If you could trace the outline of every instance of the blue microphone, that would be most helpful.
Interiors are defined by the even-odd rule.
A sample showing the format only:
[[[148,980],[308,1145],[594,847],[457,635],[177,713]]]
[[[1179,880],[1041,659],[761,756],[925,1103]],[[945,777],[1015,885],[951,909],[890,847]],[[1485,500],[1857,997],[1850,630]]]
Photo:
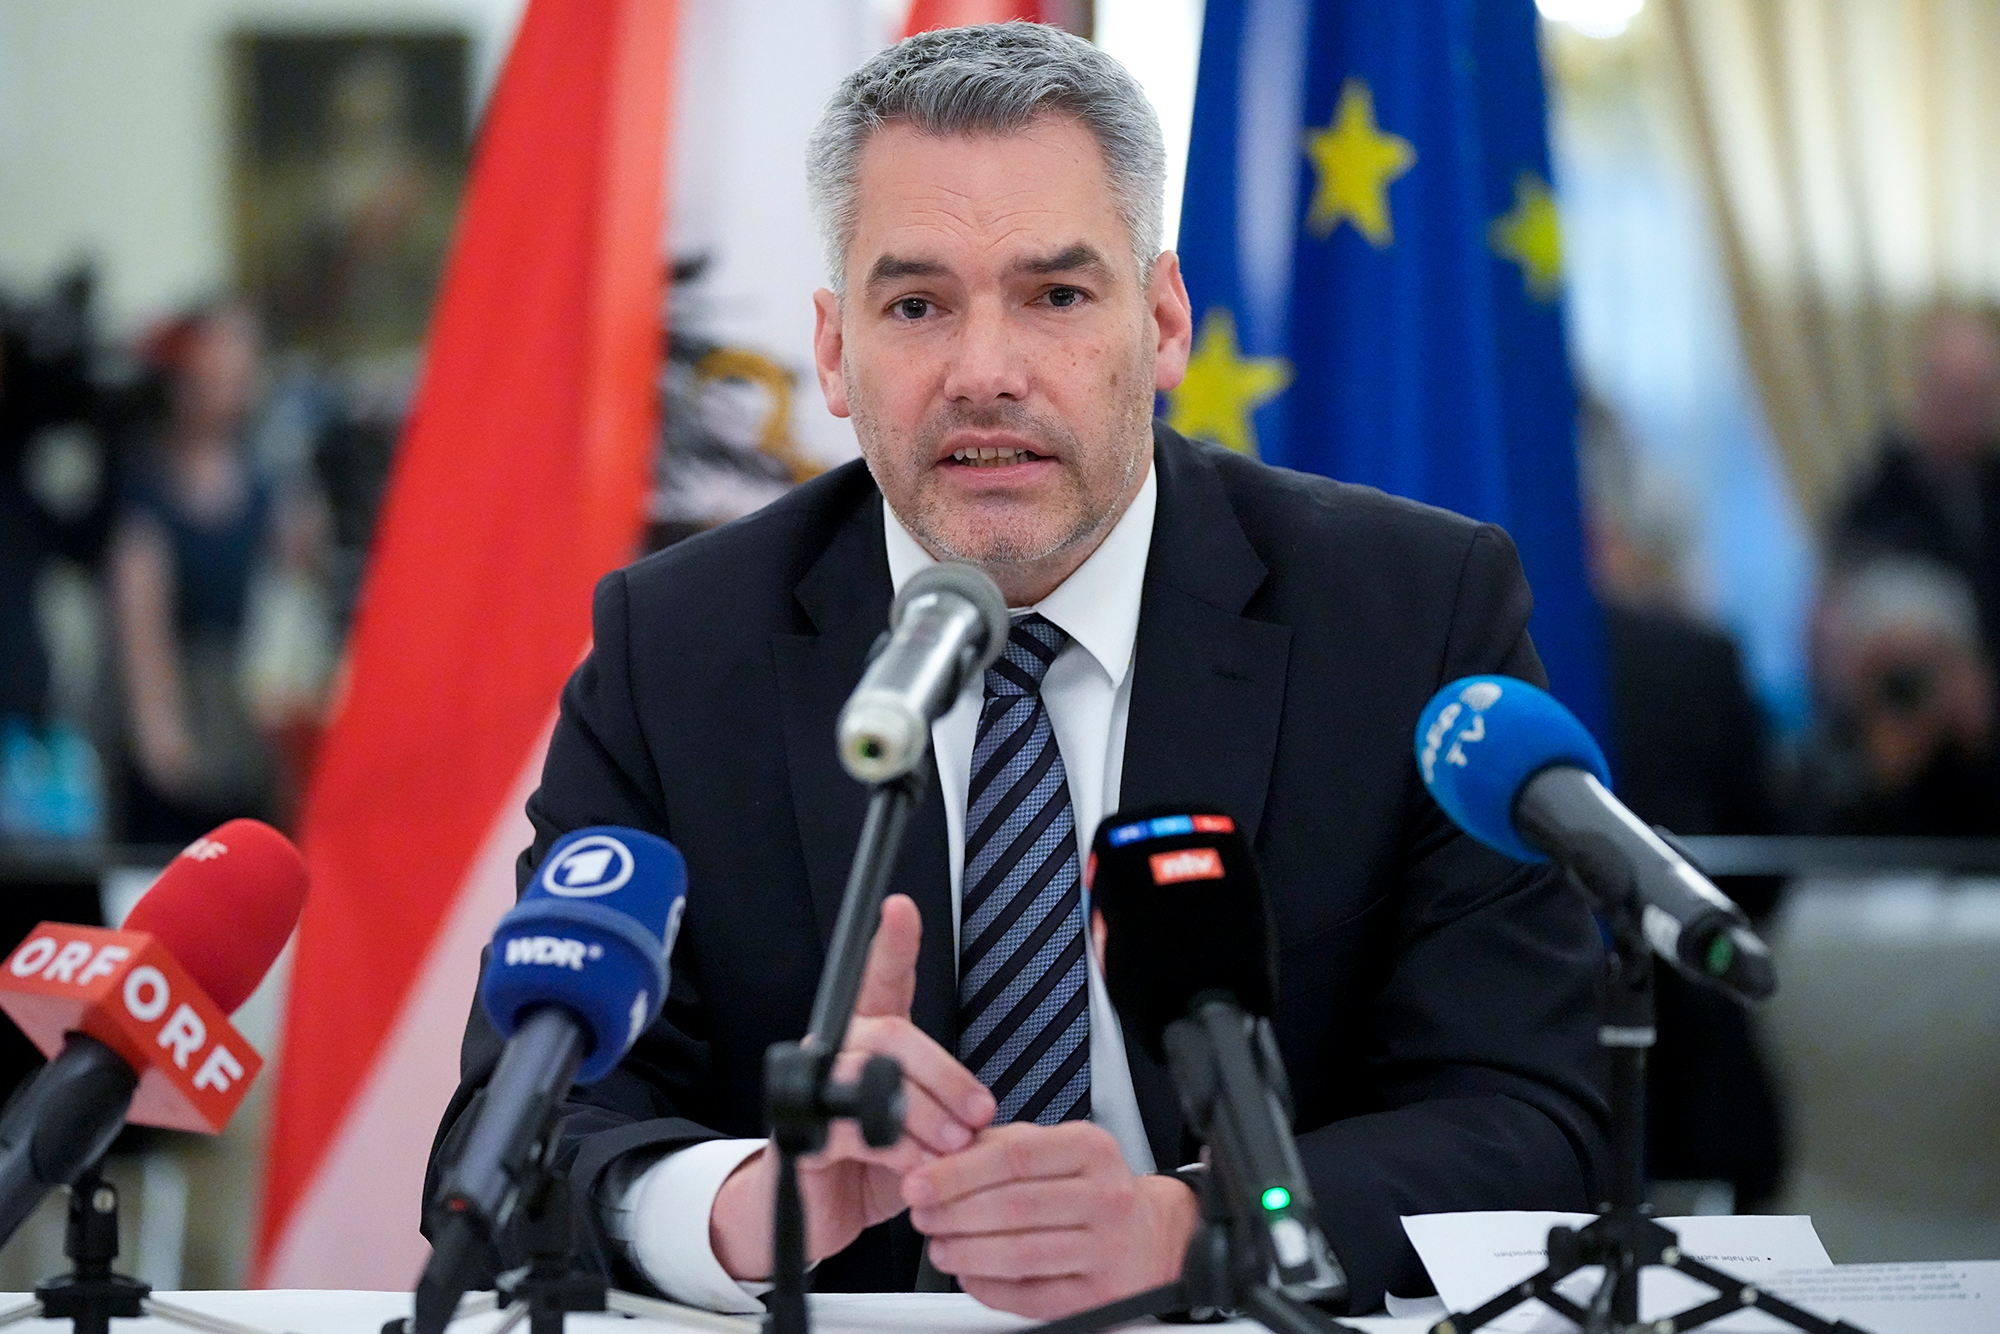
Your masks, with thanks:
[[[593,827],[571,832],[554,844],[517,903],[497,924],[479,999],[500,1036],[511,1040],[538,1007],[560,1006],[582,1025],[588,1049],[574,1078],[582,1084],[595,1083],[609,1073],[661,1009],[667,981],[667,962],[685,903],[686,866],[677,849],[659,837],[629,828]]]
[[[571,832],[555,842],[518,901],[495,930],[480,989],[480,1002],[506,1045],[488,1084],[466,1115],[473,1119],[460,1151],[430,1206],[433,1252],[416,1289],[412,1325],[417,1334],[442,1334],[463,1293],[482,1280],[487,1253],[541,1182],[560,1108],[574,1082],[593,1083],[609,1074],[661,1010],[668,981],[667,965],[685,905],[686,865],[678,851],[662,838],[629,828],[593,827]]]
[[[1751,1000],[1769,996],[1777,984],[1768,951],[1738,907],[1611,793],[1609,772],[1600,748],[1576,717],[1543,690],[1508,676],[1473,676],[1454,681],[1436,694],[1421,713],[1414,739],[1422,779],[1439,806],[1460,828],[1482,843],[1518,861],[1541,862],[1552,856],[1571,870],[1600,911],[1610,911],[1629,885],[1641,903],[1641,926],[1652,949],[1692,979]]]

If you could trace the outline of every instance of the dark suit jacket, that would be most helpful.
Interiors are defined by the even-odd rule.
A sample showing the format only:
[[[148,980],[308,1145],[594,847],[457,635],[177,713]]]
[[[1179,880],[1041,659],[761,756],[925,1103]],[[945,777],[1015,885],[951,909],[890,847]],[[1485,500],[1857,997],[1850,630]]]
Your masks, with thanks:
[[[1589,1207],[1605,1130],[1594,1035],[1598,938],[1582,906],[1546,872],[1507,861],[1457,832],[1423,791],[1411,754],[1416,716],[1437,686],[1464,674],[1494,670],[1543,680],[1525,628],[1532,602],[1509,539],[1498,529],[1360,488],[1267,467],[1157,428],[1158,513],[1143,590],[1121,804],[1210,803],[1250,831],[1274,905],[1282,961],[1276,1031],[1293,1085],[1301,1154],[1360,1311],[1378,1307],[1383,1290],[1429,1290],[1397,1216],[1437,1210]],[[538,836],[522,860],[524,876],[561,832],[590,824],[630,824],[668,836],[688,858],[690,888],[665,1011],[608,1080],[573,1094],[560,1155],[581,1195],[618,1179],[634,1160],[716,1135],[761,1135],[761,1062],[767,1045],[803,1033],[867,798],[837,764],[833,722],[885,623],[891,595],[878,490],[860,463],[839,468],[742,521],[680,544],[605,578],[596,592],[594,650],[567,686],[541,786],[528,805]],[[915,899],[926,924],[912,1019],[952,1050],[955,984],[945,818],[933,781],[891,886]],[[821,1290],[908,1288],[919,1240],[899,1218],[818,1267]],[[1194,1157],[1169,1081],[1128,1043],[1143,1122],[1163,1168]],[[498,1058],[496,1038],[476,1009],[464,1048],[464,1081],[439,1132],[443,1144]]]

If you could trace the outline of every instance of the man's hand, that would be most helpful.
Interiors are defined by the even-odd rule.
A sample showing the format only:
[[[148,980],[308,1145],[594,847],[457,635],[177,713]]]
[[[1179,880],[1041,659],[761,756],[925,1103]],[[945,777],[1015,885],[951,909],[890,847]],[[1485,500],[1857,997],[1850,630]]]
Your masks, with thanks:
[[[1049,1127],[1021,1122],[984,1131],[972,1148],[916,1166],[902,1178],[902,1192],[915,1226],[929,1238],[928,1254],[936,1269],[956,1276],[964,1290],[988,1306],[1038,1319],[1056,1318],[1174,1281],[1198,1222],[1197,1196],[1184,1184],[1159,1176],[1135,1176],[1124,1163],[1112,1134],[1092,1123],[1080,1121]]]
[[[844,1048],[833,1072],[838,1079],[854,1079],[867,1055],[887,1055],[899,1061],[904,1075],[904,1137],[886,1150],[868,1149],[852,1121],[834,1122],[825,1151],[801,1159],[799,1177],[806,1222],[808,1258],[816,1260],[843,1249],[865,1228],[902,1213],[901,1179],[910,1169],[972,1145],[975,1133],[989,1124],[996,1106],[991,1095],[967,1069],[909,1020],[921,927],[919,911],[906,895],[886,898]],[[769,1145],[732,1173],[716,1196],[710,1218],[710,1245],[726,1272],[740,1280],[762,1280],[772,1272],[772,1212],[777,1172],[777,1150]]]

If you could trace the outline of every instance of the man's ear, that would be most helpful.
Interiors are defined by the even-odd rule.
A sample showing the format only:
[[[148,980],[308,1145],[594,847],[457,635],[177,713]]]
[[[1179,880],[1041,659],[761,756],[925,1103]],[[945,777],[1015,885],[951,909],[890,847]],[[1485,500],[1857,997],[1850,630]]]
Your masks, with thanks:
[[[817,377],[828,409],[835,417],[849,417],[845,382],[842,366],[843,343],[840,300],[831,290],[823,288],[815,292],[813,299],[815,308],[814,348]]]
[[[1191,352],[1193,333],[1191,306],[1175,253],[1166,250],[1155,259],[1148,291],[1150,314],[1156,326],[1156,390],[1163,392],[1176,388],[1184,377]]]

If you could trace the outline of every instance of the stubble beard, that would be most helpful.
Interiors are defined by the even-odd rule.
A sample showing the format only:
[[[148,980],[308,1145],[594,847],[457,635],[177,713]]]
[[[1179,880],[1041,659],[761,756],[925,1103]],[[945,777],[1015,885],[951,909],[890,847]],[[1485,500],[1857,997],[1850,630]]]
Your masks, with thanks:
[[[853,426],[872,467],[876,457],[914,459],[918,471],[914,505],[902,507],[884,498],[899,521],[937,559],[961,561],[992,570],[1031,568],[1054,560],[1087,543],[1094,547],[1116,522],[1138,476],[1150,457],[1151,394],[1134,404],[1113,427],[1117,435],[1135,439],[1117,483],[1101,506],[1092,506],[1076,462],[1083,453],[1076,436],[1059,420],[1034,414],[1020,404],[997,404],[982,410],[949,409],[922,426],[913,446],[900,446],[873,411],[851,373],[847,377],[847,397]],[[1057,534],[1045,536],[1033,532],[1035,522],[992,525],[975,544],[953,530],[955,516],[928,481],[941,444],[952,432],[967,429],[1003,430],[1033,442],[1047,443],[1064,468],[1062,502],[1072,521]]]

